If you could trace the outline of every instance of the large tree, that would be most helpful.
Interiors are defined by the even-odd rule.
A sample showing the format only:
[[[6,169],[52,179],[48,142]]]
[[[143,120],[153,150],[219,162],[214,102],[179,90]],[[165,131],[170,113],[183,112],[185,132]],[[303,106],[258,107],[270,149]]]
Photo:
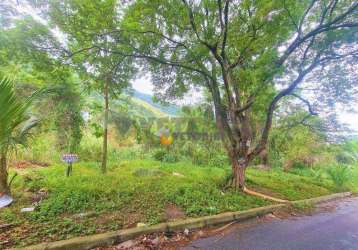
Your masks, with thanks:
[[[351,97],[355,94],[352,87],[354,76],[357,72],[356,60],[357,50],[358,3],[351,0],[305,0],[301,1],[287,0],[270,1],[266,0],[148,0],[126,1],[67,1],[54,1],[52,19],[68,36],[70,55],[84,55],[89,56],[98,55],[103,58],[116,58],[113,62],[128,58],[136,58],[139,65],[151,72],[159,96],[174,96],[179,98],[194,85],[208,90],[215,108],[216,123],[232,164],[232,187],[245,189],[245,171],[251,161],[266,148],[275,112],[280,112],[284,99],[295,98],[308,107],[308,111],[312,111],[312,100],[320,103],[345,103],[348,99],[336,97]],[[90,64],[83,61],[86,70],[96,72],[96,61],[92,59]],[[348,74],[341,74],[344,69]],[[314,90],[307,93],[308,88]]]
[[[100,48],[108,53],[137,58],[152,74],[154,81],[161,93],[179,95],[189,89],[191,85],[202,86],[210,91],[215,109],[216,121],[232,164],[232,187],[245,189],[245,171],[250,162],[263,151],[266,147],[275,111],[279,111],[278,107],[282,100],[293,94],[301,101],[310,107],[309,101],[302,97],[298,87],[310,77],[320,75],[317,81],[311,81],[311,85],[327,90],[339,89],[342,95],[352,96],[352,74],[357,74],[357,68],[354,64],[357,53],[358,2],[346,0],[267,1],[207,0],[203,1],[177,0],[138,0],[126,8],[126,16],[121,26],[111,31],[118,43],[126,44],[131,53],[127,53],[114,49]],[[333,67],[343,69],[348,66],[350,70],[348,75],[339,74],[342,81],[331,81],[330,75]],[[259,133],[254,133],[252,118],[260,126]],[[317,92],[310,92],[310,99],[315,99]],[[326,95],[336,97],[332,91],[326,91]],[[333,98],[335,102],[341,101]]]
[[[65,63],[71,64],[85,81],[89,90],[99,91],[103,95],[104,101],[103,128],[102,171],[106,172],[107,167],[108,135],[108,125],[110,105],[110,99],[118,97],[124,89],[129,86],[129,81],[133,75],[134,71],[132,66],[130,57],[126,57],[116,54],[108,53],[107,51],[114,48],[119,49],[115,39],[110,32],[119,25],[120,17],[117,11],[120,5],[114,0],[103,1],[95,0],[97,1],[90,0],[86,1],[80,0],[67,0],[65,1],[51,1],[49,8],[49,16],[52,24],[60,29],[65,39],[65,46],[60,49],[64,52],[61,56]]]

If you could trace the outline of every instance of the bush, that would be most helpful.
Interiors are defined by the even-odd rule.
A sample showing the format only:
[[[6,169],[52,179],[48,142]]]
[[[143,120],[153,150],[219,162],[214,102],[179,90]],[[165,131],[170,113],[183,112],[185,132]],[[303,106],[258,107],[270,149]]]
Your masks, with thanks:
[[[163,158],[163,162],[172,163],[178,162],[179,161],[179,157],[176,155],[172,153],[167,153],[169,154],[165,154]]]
[[[198,165],[203,165],[208,164],[208,157],[209,159],[208,153],[205,149],[199,146],[194,149],[192,153],[192,160],[193,164]]]
[[[351,164],[355,163],[356,160],[354,155],[351,154],[347,152],[341,152],[336,155],[336,160],[338,163],[345,164]]]
[[[158,150],[153,153],[153,158],[156,160],[169,163],[174,163],[179,161],[179,157],[175,154],[173,152],[169,152],[165,150],[161,149]]]
[[[349,181],[350,177],[350,170],[347,166],[343,165],[334,165],[336,166],[331,166],[327,171],[327,173],[330,178],[333,182],[337,189],[339,190],[343,189],[345,184]]]
[[[153,158],[158,161],[163,161],[164,158],[167,153],[165,150],[159,149],[160,150],[156,150],[153,154]]]

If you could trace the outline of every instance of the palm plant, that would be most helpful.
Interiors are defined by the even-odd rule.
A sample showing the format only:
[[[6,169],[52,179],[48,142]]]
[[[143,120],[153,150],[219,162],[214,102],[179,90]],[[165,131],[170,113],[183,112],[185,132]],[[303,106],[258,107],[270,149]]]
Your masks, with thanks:
[[[10,194],[10,189],[8,181],[8,159],[10,152],[14,151],[20,145],[27,147],[28,143],[28,140],[30,136],[30,130],[38,124],[37,120],[29,116],[29,110],[30,106],[38,92],[37,92],[24,100],[20,100],[15,94],[13,82],[7,78],[3,78],[0,82],[0,196],[3,194]]]

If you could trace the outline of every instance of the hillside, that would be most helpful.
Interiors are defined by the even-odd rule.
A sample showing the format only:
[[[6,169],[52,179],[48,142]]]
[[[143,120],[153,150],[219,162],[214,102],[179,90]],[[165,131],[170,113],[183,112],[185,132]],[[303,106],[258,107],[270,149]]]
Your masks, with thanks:
[[[134,98],[141,100],[146,103],[150,106],[156,109],[161,111],[163,113],[170,116],[175,116],[177,115],[180,108],[177,106],[172,104],[168,105],[164,105],[153,101],[153,97],[151,95],[140,92],[136,90],[134,90],[133,95]]]
[[[142,117],[154,117],[161,118],[171,116],[175,116],[178,114],[180,107],[175,105],[165,106],[159,103],[154,103],[151,95],[145,94],[138,91],[134,91],[134,93],[130,95],[126,94],[122,95],[119,99],[112,100],[111,103],[112,110],[118,113],[123,112],[123,107],[126,107],[125,112],[131,115]],[[103,97],[98,93],[93,93],[87,100],[89,104],[94,102],[98,104],[97,105],[101,106],[103,101]]]

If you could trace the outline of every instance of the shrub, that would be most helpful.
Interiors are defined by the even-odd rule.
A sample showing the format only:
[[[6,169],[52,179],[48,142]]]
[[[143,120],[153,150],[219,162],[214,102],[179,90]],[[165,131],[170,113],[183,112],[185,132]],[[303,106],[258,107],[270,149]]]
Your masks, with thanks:
[[[355,163],[356,159],[355,160],[355,156],[350,153],[346,152],[341,152],[336,155],[336,160],[338,163],[345,164],[351,164]]]
[[[169,153],[165,154],[163,158],[163,162],[172,163],[178,162],[179,161],[179,157],[176,155],[172,153]]]
[[[201,147],[199,146],[193,150],[192,155],[192,160],[193,164],[200,165],[204,165],[208,163],[208,152],[204,149]]]
[[[169,163],[174,163],[179,161],[179,157],[173,152],[169,152],[165,150],[161,149],[158,150],[153,153],[153,158],[156,160]]]
[[[153,158],[158,161],[163,161],[164,158],[167,153],[165,150],[159,149],[160,150],[156,150],[153,154]]]
[[[327,171],[327,173],[330,178],[333,182],[337,189],[341,190],[348,181],[349,181],[350,177],[350,171],[348,167],[344,165],[334,165],[336,166],[331,166]]]

